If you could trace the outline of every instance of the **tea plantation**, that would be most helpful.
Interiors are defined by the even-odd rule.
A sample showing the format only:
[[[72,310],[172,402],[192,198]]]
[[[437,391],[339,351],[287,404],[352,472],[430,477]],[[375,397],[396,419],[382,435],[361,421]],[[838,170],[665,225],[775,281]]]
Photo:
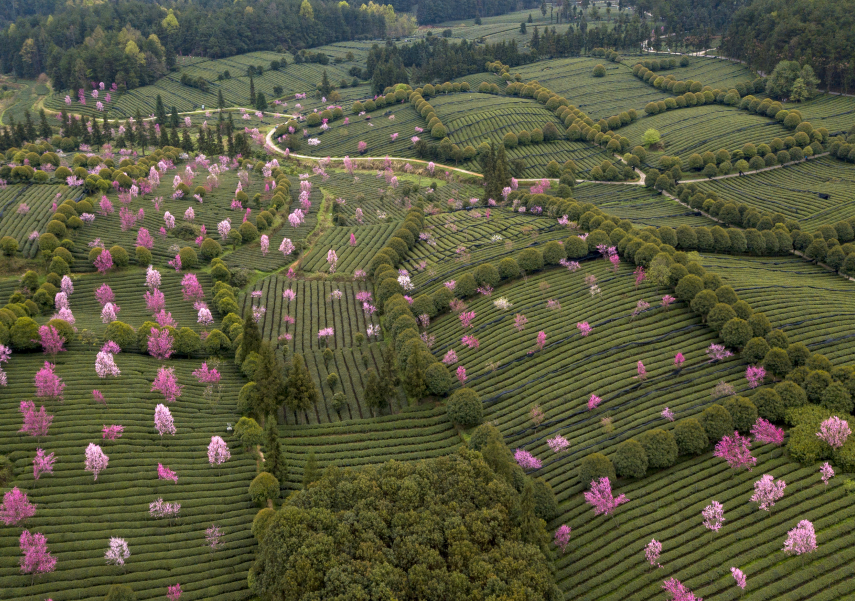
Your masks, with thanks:
[[[52,136],[8,148],[0,175],[0,550],[0,600],[117,599],[117,585],[130,586],[137,599],[197,600],[467,598],[439,575],[450,562],[479,553],[504,561],[501,577],[543,563],[542,580],[511,595],[485,562],[477,587],[498,599],[614,600],[845,599],[855,595],[850,563],[855,537],[855,440],[849,429],[855,410],[855,99],[820,92],[802,103],[770,97],[761,77],[743,64],[701,56],[623,55],[595,47],[581,56],[543,53],[510,67],[497,61],[457,71],[446,83],[389,85],[359,76],[332,101],[313,93],[323,77],[346,82],[380,51],[364,38],[319,47],[331,60],[323,65],[284,51],[258,51],[215,60],[187,57],[158,82],[115,95],[101,140],[89,129],[100,110],[32,86],[5,110],[16,122],[28,103],[85,117],[46,125]],[[542,8],[447,22],[443,34],[414,29],[409,37],[429,44],[535,44],[521,25],[558,27],[548,35],[574,35],[573,23],[554,23]],[[357,568],[330,550],[384,528]],[[420,547],[408,533],[428,507],[445,511],[452,526],[428,525]],[[384,582],[396,573],[409,592],[344,586],[365,574]],[[489,485],[462,493],[435,471],[453,465],[443,476],[453,480],[471,468]],[[606,32],[627,27],[610,12],[590,23]],[[254,90],[272,101],[265,111],[249,102],[250,71]],[[28,532],[46,537],[46,549],[28,554]],[[665,595],[670,578],[697,596]],[[478,505],[477,527],[454,516]],[[183,75],[210,83],[208,91],[180,82]],[[271,584],[284,574],[293,579],[287,592]],[[814,538],[791,533],[808,521]],[[156,116],[158,98],[171,116]]]

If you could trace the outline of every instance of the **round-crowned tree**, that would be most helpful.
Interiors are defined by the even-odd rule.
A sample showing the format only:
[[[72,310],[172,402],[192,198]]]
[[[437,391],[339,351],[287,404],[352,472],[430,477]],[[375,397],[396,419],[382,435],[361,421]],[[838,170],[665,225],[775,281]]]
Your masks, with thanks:
[[[673,433],[680,455],[697,455],[705,452],[709,444],[709,439],[704,428],[696,418],[686,418],[681,420],[675,425]]]
[[[480,424],[483,418],[483,407],[479,395],[472,388],[462,388],[451,395],[446,405],[448,417],[453,424],[467,427]]]
[[[262,472],[254,478],[249,487],[249,494],[252,501],[258,505],[264,505],[270,500],[275,500],[279,498],[280,491],[280,487],[278,479],[268,472]]]
[[[710,440],[717,442],[726,435],[732,434],[734,430],[734,426],[732,417],[724,407],[718,404],[713,404],[705,409],[702,413],[699,420],[707,435]]]
[[[614,466],[617,474],[624,477],[642,478],[645,474],[648,466],[648,458],[644,447],[637,441],[633,439],[629,439],[619,444],[616,449],[614,457]]]
[[[739,431],[745,434],[749,432],[752,426],[756,422],[758,415],[758,411],[755,405],[748,398],[737,396],[726,399],[723,403],[723,406],[730,415],[732,419],[734,427]]]
[[[578,468],[578,474],[579,480],[587,489],[592,481],[605,477],[613,481],[616,476],[615,468],[611,460],[602,453],[595,452],[582,459]]]
[[[648,458],[649,467],[654,468],[663,468],[672,466],[676,461],[678,454],[678,448],[673,434],[669,431],[662,429],[654,429],[644,432],[638,436],[638,441],[644,449]]]

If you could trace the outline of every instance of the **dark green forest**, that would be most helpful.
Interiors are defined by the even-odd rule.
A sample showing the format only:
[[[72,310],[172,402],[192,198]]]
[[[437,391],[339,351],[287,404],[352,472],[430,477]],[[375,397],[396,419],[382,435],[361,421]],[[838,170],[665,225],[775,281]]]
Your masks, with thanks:
[[[780,60],[793,60],[811,65],[821,81],[820,86],[850,92],[855,82],[855,40],[852,35],[855,30],[855,0],[818,0],[793,2],[782,0],[755,0],[737,11],[723,40],[722,47],[728,56],[746,61],[752,68],[769,73]]]

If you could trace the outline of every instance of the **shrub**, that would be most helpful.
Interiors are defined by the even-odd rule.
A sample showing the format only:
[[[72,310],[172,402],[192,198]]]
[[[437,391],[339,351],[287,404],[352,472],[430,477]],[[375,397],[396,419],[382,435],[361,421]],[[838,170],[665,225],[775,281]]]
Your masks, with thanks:
[[[752,337],[753,332],[751,327],[747,321],[736,317],[726,322],[721,330],[721,338],[727,347],[736,348],[743,348],[749,341]]]
[[[542,256],[546,265],[558,265],[561,260],[566,258],[566,253],[563,246],[558,241],[549,241],[544,247]]]
[[[255,225],[248,221],[242,223],[239,229],[239,232],[242,238],[242,243],[245,244],[252,242],[258,238],[258,231]]]
[[[610,459],[601,453],[597,452],[589,455],[582,459],[578,468],[578,474],[580,482],[585,488],[589,487],[591,482],[607,476],[613,482],[616,477],[615,467]]]
[[[604,66],[601,64],[599,64],[594,67],[592,75],[593,74],[594,77],[603,77],[606,75],[606,71]]]
[[[112,257],[114,265],[118,268],[126,268],[129,264],[129,256],[126,250],[120,246],[116,245],[110,248],[110,253]]]
[[[449,309],[449,304],[454,297],[453,293],[444,286],[437,289],[431,296],[437,313],[443,313]]]
[[[764,357],[763,361],[763,365],[770,373],[776,377],[784,377],[793,370],[793,366],[787,352],[780,348],[771,348]]]
[[[679,281],[675,289],[675,293],[678,299],[688,302],[692,301],[699,292],[704,289],[703,282],[699,276],[690,273]]]
[[[696,418],[686,418],[679,421],[675,426],[673,433],[680,455],[698,455],[705,452],[709,444],[709,439],[704,428]]]
[[[784,418],[785,407],[781,397],[776,390],[764,387],[757,390],[751,398],[760,416],[771,421],[780,421]]]
[[[515,148],[518,144],[518,139],[516,135],[509,131],[503,138],[503,143],[506,148]]]
[[[708,437],[712,441],[718,441],[726,435],[730,434],[734,431],[734,427],[732,418],[725,408],[718,404],[713,404],[705,409],[701,414],[699,421],[704,429]]]
[[[490,263],[481,263],[474,271],[474,278],[479,285],[497,286],[500,281],[500,275],[496,268]],[[415,302],[414,304],[414,312],[415,310]]]
[[[279,486],[279,482],[277,478],[268,472],[262,472],[253,479],[249,487],[249,494],[253,502],[259,505],[264,505],[269,500],[273,500],[278,499],[280,490]]]
[[[445,395],[451,388],[453,381],[448,369],[443,363],[435,362],[428,366],[425,370],[424,375],[427,386],[431,393],[435,395]]]
[[[222,248],[218,241],[217,241],[212,238],[205,238],[200,247],[200,252],[203,258],[209,261],[214,258],[219,257],[222,253]],[[183,263],[183,257],[182,259],[182,265]]]
[[[110,323],[106,328],[104,336],[105,340],[112,340],[124,351],[128,350],[136,341],[136,335],[133,328],[129,325],[123,322],[117,320]]]
[[[261,427],[254,419],[247,417],[241,417],[236,424],[234,428],[234,434],[239,440],[242,446],[248,449],[261,444],[263,440],[264,433]]]
[[[789,430],[789,439],[787,445],[787,450],[789,455],[793,460],[806,465],[810,465],[825,457],[830,454],[830,447],[816,436],[816,428],[803,424]]]
[[[467,427],[480,424],[483,418],[483,407],[479,395],[472,388],[462,388],[451,395],[447,403],[447,415],[453,424]]]
[[[648,457],[649,467],[656,469],[669,467],[675,464],[678,454],[678,448],[674,436],[671,432],[661,429],[654,429],[642,433],[638,438],[638,441],[644,449]]]
[[[821,396],[820,404],[831,411],[839,413],[851,413],[853,409],[853,401],[851,395],[844,384],[837,382],[833,382],[826,387]]]
[[[518,256],[518,263],[520,268],[527,273],[538,271],[544,267],[544,258],[542,253],[536,248],[525,248]]]
[[[770,349],[769,345],[764,338],[758,337],[752,337],[744,347],[741,353],[741,357],[747,362],[751,364],[757,364],[763,361]]]
[[[39,342],[38,325],[31,317],[18,317],[10,330],[10,337],[13,348],[17,350],[32,350],[39,347]]]
[[[519,277],[520,273],[520,267],[517,262],[517,261],[509,257],[500,260],[498,269],[500,277],[503,279],[507,279]],[[445,307],[447,307],[446,303]]]
[[[823,370],[814,370],[809,372],[804,382],[803,387],[807,394],[809,400],[814,403],[819,403],[825,390],[832,382],[831,378],[829,373]]]
[[[104,601],[137,601],[137,596],[130,586],[122,584],[112,584],[107,594],[104,598]]]
[[[750,431],[752,425],[756,422],[758,415],[758,411],[755,405],[748,399],[744,397],[739,396],[729,398],[724,401],[723,406],[732,418],[734,428],[744,434]]]
[[[647,454],[643,446],[637,441],[633,439],[629,439],[619,444],[616,449],[614,459],[614,465],[617,474],[624,477],[642,478],[646,473],[648,462]]]

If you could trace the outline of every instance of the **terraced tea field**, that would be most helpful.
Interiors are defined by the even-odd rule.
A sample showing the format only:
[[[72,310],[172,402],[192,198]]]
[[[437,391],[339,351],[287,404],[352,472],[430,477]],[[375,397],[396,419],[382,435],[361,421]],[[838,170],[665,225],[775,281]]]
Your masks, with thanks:
[[[35,258],[39,250],[37,239],[31,241],[29,237],[33,231],[43,232],[52,214],[51,208],[53,203],[61,204],[64,200],[70,198],[76,201],[83,198],[84,194],[78,190],[64,186],[26,185],[9,185],[0,190],[0,230],[3,236],[10,236],[16,239],[22,256],[26,258]]]
[[[826,94],[804,103],[787,103],[786,108],[790,109],[795,108],[801,112],[804,120],[810,122],[814,128],[825,127],[832,134],[840,132],[848,133],[855,123],[855,99],[850,96],[842,96]]]
[[[222,91],[227,106],[249,106],[249,77],[246,70],[250,66],[264,67],[264,74],[254,77],[255,91],[263,93],[269,101],[275,100],[274,86],[281,86],[285,97],[291,97],[296,93],[313,93],[322,78],[323,70],[327,71],[330,81],[337,85],[343,78],[349,83],[353,78],[347,72],[354,66],[364,66],[370,43],[349,42],[314,48],[312,52],[325,52],[332,60],[326,66],[315,63],[295,64],[292,54],[261,51],[221,59],[193,61],[177,72],[171,73],[152,85],[140,87],[123,94],[114,95],[112,102],[107,105],[110,117],[123,119],[133,116],[138,109],[145,117],[153,113],[158,93],[167,109],[175,106],[181,113],[217,106],[218,91]],[[208,81],[210,91],[206,92],[179,83],[182,72],[194,78],[203,77]],[[45,100],[45,107],[57,111],[66,109],[64,99],[66,92],[58,92]],[[92,101],[83,106],[75,100],[71,108],[76,112],[87,114],[98,114]],[[284,55],[289,65],[276,71],[269,70],[271,61],[281,61]],[[367,87],[362,85],[355,95],[342,96],[347,99],[354,96],[362,98],[366,95]],[[232,78],[218,81],[216,77],[228,70]],[[353,52],[353,61],[345,60],[348,52]],[[351,87],[341,91],[347,95]],[[340,58],[342,62],[336,63],[335,58]]]
[[[627,65],[609,62],[600,58],[580,57],[582,58],[566,58],[534,63],[513,69],[512,73],[519,73],[525,82],[535,80],[552,91],[564,97],[571,103],[596,120],[614,115],[631,108],[641,111],[648,102],[662,100],[669,95],[648,85],[633,76],[631,69],[632,59],[627,59]],[[596,64],[603,64],[606,69],[606,77],[596,78],[591,75]]]
[[[668,226],[674,228],[683,225],[712,227],[718,223],[659,193],[643,186],[625,185],[612,185],[586,182],[576,186],[573,193],[575,199],[580,202],[589,202],[608,213],[631,221],[641,227],[650,226],[659,227]]]
[[[805,230],[812,231],[824,224],[829,224],[852,217],[855,213],[855,173],[852,166],[829,157],[824,157],[805,162],[747,176],[700,182],[699,187],[703,190],[715,191],[722,198],[735,200],[763,211],[778,212],[801,223]],[[820,194],[829,195],[827,199],[820,198]]]
[[[702,263],[708,269],[719,274],[744,299],[758,311],[763,311],[776,326],[784,330],[792,342],[803,342],[813,351],[826,355],[836,366],[855,363],[855,326],[852,319],[855,314],[855,300],[852,293],[855,284],[818,266],[812,265],[797,257],[735,257],[720,255],[702,255]]]
[[[783,126],[774,120],[722,105],[705,105],[696,107],[677,109],[650,116],[646,116],[620,129],[619,134],[629,139],[632,146],[640,145],[643,133],[648,129],[653,128],[659,132],[665,148],[663,154],[680,157],[686,170],[689,156],[695,153],[702,154],[709,151],[714,153],[723,148],[729,151],[740,150],[743,145],[750,142],[756,145],[763,143],[767,144],[777,137],[782,139],[792,133]],[[655,166],[655,160],[652,155],[648,155],[647,162]]]
[[[41,354],[15,354],[5,366],[9,382],[0,411],[0,440],[5,454],[15,463],[16,482],[39,508],[27,526],[46,535],[51,554],[58,559],[56,570],[31,584],[31,576],[20,572],[18,541],[20,528],[4,527],[0,533],[0,572],[4,598],[31,601],[52,597],[100,601],[114,582],[131,584],[140,599],[164,598],[167,586],[179,582],[190,598],[246,599],[246,572],[253,559],[255,542],[247,526],[256,512],[245,491],[255,472],[255,462],[226,431],[227,424],[236,422],[235,401],[244,380],[230,361],[221,362],[223,395],[216,407],[203,398],[203,389],[190,374],[202,361],[173,359],[169,361],[184,388],[180,398],[170,406],[177,432],[162,442],[153,426],[154,406],[164,400],[158,392],[148,392],[160,362],[129,352],[115,356],[122,375],[102,380],[94,374],[95,350],[76,344],[57,357],[57,372],[66,384],[64,402],[36,399],[36,406],[45,405],[54,418],[48,435],[40,440],[16,432],[22,424],[17,399],[33,398],[33,377],[46,358]],[[227,438],[233,456],[221,469],[210,466],[205,452],[213,434]],[[84,469],[84,451],[89,443],[100,444],[110,461],[95,481]],[[108,565],[103,558],[111,537],[125,538],[131,554],[124,568]],[[182,505],[174,524],[149,517],[149,503],[160,497]],[[31,462],[37,447],[56,455],[54,472],[34,481]],[[205,545],[205,531],[214,523],[223,530],[222,546],[214,552]],[[102,440],[102,425],[115,423],[125,427],[121,439]],[[157,466],[159,462],[177,472],[178,481],[158,480]],[[101,390],[107,403],[103,406],[93,401],[92,389]]]

